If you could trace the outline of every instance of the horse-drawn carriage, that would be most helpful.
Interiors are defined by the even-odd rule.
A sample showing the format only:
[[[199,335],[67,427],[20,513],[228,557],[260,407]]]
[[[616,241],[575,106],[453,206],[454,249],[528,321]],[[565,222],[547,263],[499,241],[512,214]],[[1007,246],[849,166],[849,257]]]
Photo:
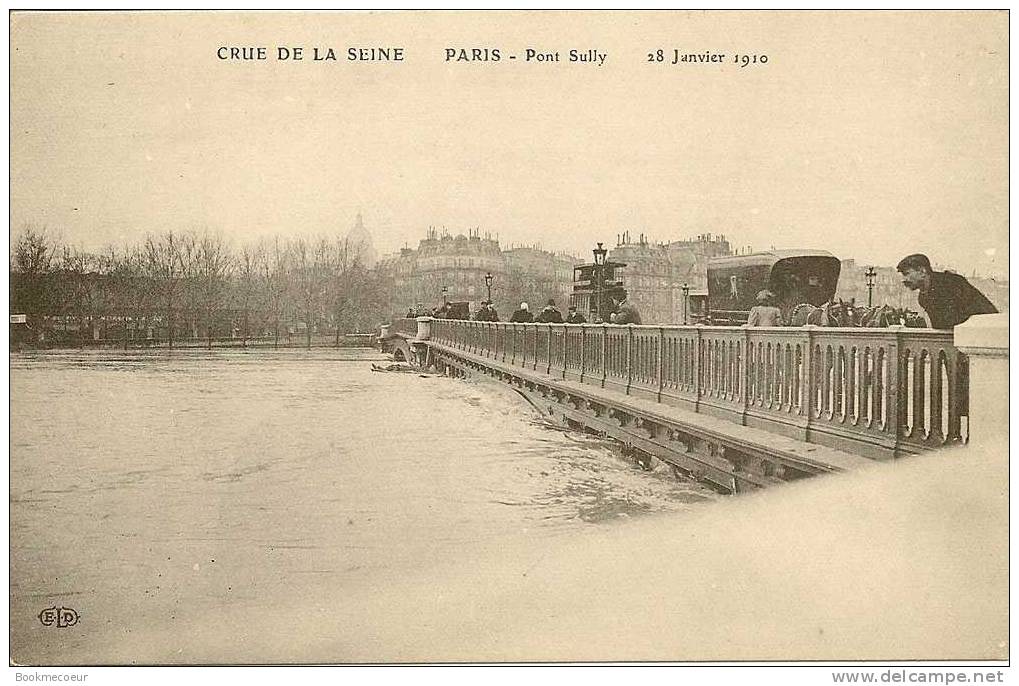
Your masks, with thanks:
[[[712,258],[708,265],[708,301],[711,324],[740,325],[745,323],[760,291],[768,289],[774,296],[773,304],[781,310],[785,322],[791,322],[794,311],[801,304],[819,307],[831,301],[836,292],[841,266],[839,259],[827,252],[814,250],[774,250],[760,253]]]
[[[813,250],[773,250],[760,253],[712,258],[708,265],[708,291],[709,323],[717,325],[744,325],[760,291],[767,290],[773,294],[773,304],[781,310],[783,320],[787,325],[852,326],[877,327],[899,324],[915,327],[927,325],[916,312],[884,306],[865,308],[835,298],[841,267],[840,259],[825,251]]]

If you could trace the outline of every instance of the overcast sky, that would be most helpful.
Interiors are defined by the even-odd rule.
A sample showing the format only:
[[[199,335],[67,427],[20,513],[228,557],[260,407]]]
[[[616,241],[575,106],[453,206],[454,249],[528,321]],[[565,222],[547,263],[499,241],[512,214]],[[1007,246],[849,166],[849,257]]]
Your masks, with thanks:
[[[1007,19],[1007,13],[823,13],[461,14],[246,14],[145,13],[15,14],[11,24],[11,225],[42,224],[84,247],[136,242],[148,232],[210,227],[243,242],[258,235],[347,231],[360,211],[381,253],[417,243],[429,226],[497,233],[503,245],[533,243],[586,255],[597,240],[612,244],[622,230],[670,241],[705,232],[727,235],[735,245],[824,248],[840,256],[889,266],[909,252],[927,252],[935,262],[966,272],[1007,274]],[[280,45],[304,45],[308,53],[303,62],[233,62],[216,59],[219,46],[266,46],[271,59]],[[767,66],[669,65],[673,51],[768,54]],[[403,46],[403,63],[355,63],[344,59],[350,46]],[[500,48],[499,63],[446,63],[446,47]],[[608,53],[603,67],[566,63],[570,48]],[[527,64],[523,52],[529,47],[562,54],[560,64]],[[312,62],[311,46],[334,48],[338,61]],[[662,47],[667,63],[649,65],[646,53]]]

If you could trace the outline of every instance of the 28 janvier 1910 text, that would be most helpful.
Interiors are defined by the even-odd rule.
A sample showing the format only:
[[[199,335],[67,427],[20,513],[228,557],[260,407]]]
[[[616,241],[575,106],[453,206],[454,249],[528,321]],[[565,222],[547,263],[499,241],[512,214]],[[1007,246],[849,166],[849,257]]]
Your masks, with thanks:
[[[737,53],[730,56],[725,53],[720,53],[711,51],[691,52],[683,52],[678,49],[669,51],[658,49],[647,53],[647,62],[656,63],[665,63],[681,66],[703,64],[734,64],[742,68],[754,65],[766,65],[769,59],[767,54],[745,54]]]

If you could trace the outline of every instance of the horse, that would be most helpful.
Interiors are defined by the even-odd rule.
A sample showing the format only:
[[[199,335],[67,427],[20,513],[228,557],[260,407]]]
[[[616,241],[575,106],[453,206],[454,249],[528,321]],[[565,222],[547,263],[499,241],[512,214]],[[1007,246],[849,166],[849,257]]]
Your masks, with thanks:
[[[850,327],[881,328],[897,325],[901,325],[911,328],[925,328],[927,324],[923,316],[916,312],[903,308],[895,308],[889,305],[884,305],[867,308],[854,307],[852,303],[841,300],[826,302],[820,306],[804,303],[794,306],[789,317],[791,326],[813,325],[827,327]]]
[[[901,325],[911,328],[926,328],[927,324],[923,316],[916,312],[903,308],[895,308],[887,304],[881,306],[866,308],[860,318],[860,326],[872,328],[880,328],[897,325]]]
[[[807,303],[801,303],[792,308],[789,319],[791,326],[813,325],[827,327],[836,327],[855,326],[855,310],[849,303],[840,300],[839,302],[830,301],[818,306]]]

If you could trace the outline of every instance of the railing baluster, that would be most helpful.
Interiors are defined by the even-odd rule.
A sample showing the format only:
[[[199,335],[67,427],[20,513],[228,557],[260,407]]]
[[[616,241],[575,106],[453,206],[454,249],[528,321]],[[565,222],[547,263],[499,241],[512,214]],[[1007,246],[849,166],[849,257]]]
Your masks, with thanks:
[[[657,389],[656,394],[656,398],[657,402],[661,402],[663,389],[664,371],[665,330],[664,327],[659,327],[656,342],[657,347],[656,362]]]
[[[601,387],[605,388],[605,380],[608,376],[608,324],[601,324]]]
[[[580,331],[580,382],[584,384],[584,374],[587,370],[587,324],[581,324]]]
[[[880,393],[886,393],[885,406],[889,422],[892,426],[884,426],[883,430],[887,432],[892,440],[892,453],[897,455],[903,439],[903,431],[905,424],[906,400],[903,388],[905,381],[905,347],[902,340],[905,329],[902,325],[890,327],[892,335],[887,348],[888,363],[895,372],[889,375],[888,383],[886,389],[880,374],[880,368],[875,358],[874,387],[874,394],[875,400]],[[880,414],[874,413],[874,418],[880,426]]]
[[[752,361],[752,352],[755,348],[751,338],[752,334],[750,328],[742,330],[742,340],[744,348],[744,353],[741,367],[738,371],[740,381],[741,391],[737,399],[738,404],[741,409],[741,423],[746,424],[747,412],[751,402],[750,396],[752,387],[750,381],[753,366]]]
[[[943,396],[942,373],[944,357],[943,351],[934,349],[931,357],[929,402],[930,406],[930,441],[935,444],[941,444],[945,442],[945,437],[943,429]]]
[[[925,360],[925,352],[924,348],[914,349],[913,362],[913,380],[911,394],[913,413],[913,437],[922,442],[926,437],[927,428],[925,424],[926,420],[924,409],[924,381],[926,369]]]
[[[626,394],[630,394],[632,384],[633,376],[634,359],[633,352],[633,327],[629,325],[627,326],[626,349],[626,383],[625,390]]]
[[[804,420],[803,438],[809,442],[811,436],[811,430],[814,417],[815,400],[814,383],[814,326],[804,326],[803,359],[801,381],[800,385]]]

